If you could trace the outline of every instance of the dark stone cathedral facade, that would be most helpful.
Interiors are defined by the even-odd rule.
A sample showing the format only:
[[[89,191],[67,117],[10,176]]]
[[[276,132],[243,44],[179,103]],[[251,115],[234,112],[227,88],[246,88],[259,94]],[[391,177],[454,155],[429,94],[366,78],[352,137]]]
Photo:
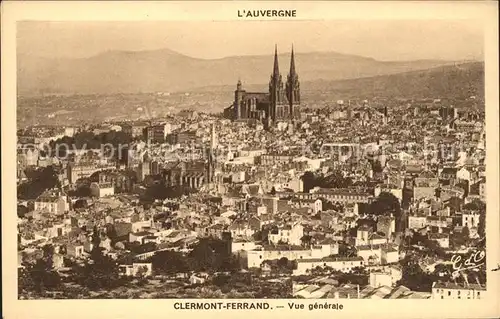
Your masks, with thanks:
[[[290,68],[285,85],[283,81],[279,68],[277,46],[275,50],[273,71],[270,78],[269,85],[269,92],[248,92],[243,89],[241,81],[238,81],[233,104],[224,110],[226,117],[235,120],[245,120],[258,121],[268,126],[272,126],[275,123],[281,121],[291,121],[300,118],[300,85],[295,66],[293,46],[292,46]]]

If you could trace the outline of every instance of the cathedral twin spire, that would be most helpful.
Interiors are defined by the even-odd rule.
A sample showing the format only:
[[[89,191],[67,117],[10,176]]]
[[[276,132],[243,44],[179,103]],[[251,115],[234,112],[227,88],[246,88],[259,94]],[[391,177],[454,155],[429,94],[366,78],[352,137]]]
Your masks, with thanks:
[[[266,121],[269,125],[277,120],[292,120],[300,116],[300,91],[298,77],[296,71],[294,49],[292,44],[290,70],[285,84],[280,73],[278,55],[277,45],[275,46],[274,63],[273,68],[269,83],[269,91],[264,93],[252,93],[251,97],[247,97],[247,94],[243,87],[240,79],[238,79],[233,106],[234,118],[238,119],[251,118],[259,118]],[[261,95],[258,99],[255,94]]]
[[[280,74],[279,69],[278,57],[277,48],[277,43],[275,46],[274,67],[273,68],[273,78],[279,78]]]
[[[289,76],[292,77],[297,77],[297,74],[295,68],[294,54],[293,43],[292,45],[291,56],[290,69]]]
[[[287,80],[284,89],[283,86],[282,77],[279,70],[278,53],[276,44],[275,49],[274,62],[273,71],[269,85],[271,102],[271,109],[270,114],[273,119],[280,118],[294,118],[298,109],[297,108],[298,104],[300,104],[300,91],[298,77],[295,67],[294,50],[292,44],[290,67],[290,71],[287,77]],[[284,105],[284,109],[278,109],[278,105]],[[285,103],[285,95],[287,100]]]
[[[280,74],[279,69],[278,54],[277,49],[277,45],[275,45],[274,65],[273,68],[272,78],[279,78]],[[289,76],[293,77],[297,76],[295,68],[294,53],[293,45],[292,43],[291,58],[290,67],[290,71]]]

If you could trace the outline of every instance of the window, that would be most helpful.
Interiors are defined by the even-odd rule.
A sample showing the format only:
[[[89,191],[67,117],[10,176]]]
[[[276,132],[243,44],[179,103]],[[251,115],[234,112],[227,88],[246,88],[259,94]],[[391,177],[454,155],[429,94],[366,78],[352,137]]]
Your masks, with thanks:
[[[451,296],[451,291],[448,291],[448,296]]]

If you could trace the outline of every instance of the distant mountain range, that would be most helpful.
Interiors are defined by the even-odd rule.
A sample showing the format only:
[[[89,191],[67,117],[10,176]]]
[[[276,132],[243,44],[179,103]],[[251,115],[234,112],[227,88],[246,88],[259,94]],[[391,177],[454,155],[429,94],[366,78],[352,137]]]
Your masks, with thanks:
[[[267,84],[272,68],[273,59],[272,54],[259,56],[242,56],[208,60],[189,57],[167,49],[148,51],[110,51],[88,58],[71,59],[65,58],[44,58],[21,54],[17,56],[18,84],[18,95],[36,95],[42,93],[73,93],[78,94],[99,93],[177,92],[188,91],[201,87],[235,85],[239,77],[244,84]],[[455,63],[451,61],[431,60],[421,60],[398,62],[387,62],[359,56],[342,54],[333,52],[314,52],[312,53],[296,53],[296,64],[301,82],[318,82],[314,85],[330,87],[330,81],[378,76],[432,68]],[[290,54],[284,53],[279,56],[280,70],[285,80],[289,68]]]

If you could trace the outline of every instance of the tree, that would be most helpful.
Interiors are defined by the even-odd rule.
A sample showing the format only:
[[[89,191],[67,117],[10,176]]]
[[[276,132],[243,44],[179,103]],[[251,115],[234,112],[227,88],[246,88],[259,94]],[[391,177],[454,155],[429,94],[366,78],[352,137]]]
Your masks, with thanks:
[[[157,250],[158,249],[157,244],[153,242],[149,242],[142,244],[141,244],[137,242],[133,242],[132,244],[131,242],[127,248],[132,252],[136,254],[140,254]]]
[[[396,198],[393,194],[386,192],[382,192],[370,205],[370,212],[375,215],[384,215],[393,214],[395,220],[396,230],[401,230],[403,218],[402,214],[401,205],[398,198]]]
[[[287,267],[289,262],[288,258],[284,257],[280,258],[277,262],[277,266],[280,268],[285,268]]]
[[[118,235],[115,226],[112,224],[106,224],[105,227],[105,233],[107,237],[111,240],[111,244],[114,245],[116,242]]]
[[[479,200],[476,199],[471,202],[464,205],[463,208],[464,210],[479,211],[485,211],[486,209],[486,205],[483,201]]]
[[[145,278],[148,272],[148,268],[145,266],[140,266],[137,270],[136,276],[142,279],[143,278]]]
[[[401,261],[403,266],[403,270],[402,279],[396,284],[403,285],[414,291],[418,291],[427,292],[431,291],[432,283],[438,279],[436,277],[425,273],[417,262],[407,257]]]
[[[154,255],[151,259],[152,265],[155,273],[159,273],[167,275],[172,275],[178,273],[183,273],[189,271],[190,269],[189,261],[183,253],[172,251],[160,251]]]
[[[369,281],[369,278],[368,273],[364,272],[348,273],[339,272],[335,277],[338,281],[340,285],[350,284],[364,286],[368,285]]]
[[[433,275],[440,278],[442,280],[450,281],[452,279],[451,276],[451,275],[453,271],[453,266],[449,264],[437,264],[434,268]]]
[[[144,195],[141,199],[142,201],[151,203],[156,200],[164,200],[168,198],[180,198],[183,196],[191,194],[197,192],[197,190],[193,188],[182,186],[178,186],[168,187],[161,181],[157,181],[148,186]]]
[[[356,256],[356,249],[350,246],[345,243],[340,243],[339,246],[338,255],[342,256],[353,257],[351,256]]]
[[[76,200],[73,206],[73,209],[83,209],[88,207],[88,205],[87,200],[83,199],[79,199],[77,200]]]
[[[145,193],[142,199],[146,201],[148,201],[152,202],[155,200],[163,200],[167,198],[167,189],[164,183],[153,183],[152,185],[147,188]]]
[[[217,267],[217,259],[216,252],[212,245],[212,242],[208,240],[201,240],[192,250],[188,256],[192,258],[194,269],[201,271],[215,271]]]
[[[328,175],[319,179],[319,184],[318,186],[325,188],[346,188],[352,185],[352,179],[343,176],[342,172],[341,172],[337,170],[334,171]]]
[[[439,257],[444,258],[446,254],[444,250],[439,244],[436,240],[433,240],[425,239],[425,243],[424,245],[427,249],[429,251],[430,255],[438,256]]]
[[[132,136],[124,132],[120,131],[118,132],[113,130],[108,132],[104,132],[97,135],[89,131],[78,132],[72,137],[65,136],[55,141],[51,141],[49,145],[56,155],[60,157],[66,156],[66,148],[62,145],[74,145],[75,148],[79,150],[86,149],[98,149],[102,146],[108,144],[112,145],[114,148],[104,147],[105,156],[109,156],[113,153],[115,159],[120,159],[122,155],[112,151],[119,148],[119,145],[129,145],[132,141]]]
[[[220,272],[221,271],[229,271],[234,272],[240,269],[240,260],[237,256],[229,255],[231,256],[227,256],[223,257],[219,267]]]
[[[387,192],[383,192],[371,203],[370,208],[372,214],[379,215],[390,213],[392,213],[396,216],[399,216],[401,212],[401,209],[399,201],[393,194]]]
[[[83,266],[75,266],[76,281],[81,285],[92,290],[107,289],[111,289],[119,286],[120,282],[117,263],[109,257],[103,255],[101,246],[100,248],[100,234],[96,226],[94,226],[91,242],[92,242],[91,259]]]
[[[46,245],[42,248],[43,254],[41,258],[37,259],[35,263],[26,267],[25,271],[22,271],[19,282],[20,290],[29,291],[33,291],[39,293],[45,290],[51,290],[60,286],[60,275],[54,270],[53,265],[54,247],[51,245]]]
[[[30,270],[26,268],[18,268],[18,289],[20,294],[24,292],[29,292],[39,290],[37,291],[41,291],[41,289],[39,288],[35,289],[35,283],[31,274]]]
[[[467,239],[470,238],[470,231],[468,227],[466,225],[464,228],[463,226],[461,233],[463,237]]]
[[[189,253],[188,258],[190,259],[190,263],[195,271],[207,271],[211,272],[232,270],[238,267],[237,261],[231,258],[231,256],[227,241],[216,239],[210,239],[206,238],[200,240],[193,248],[193,250]]]
[[[335,205],[330,201],[326,199],[322,198],[321,199],[322,203],[322,207],[323,211],[332,210],[336,210],[337,208],[337,206]]]
[[[306,246],[311,245],[312,241],[312,236],[308,235],[304,235],[301,239],[301,241],[302,245]]]
[[[485,211],[481,211],[479,217],[478,229],[478,233],[481,238],[485,237]]]
[[[76,189],[76,190],[68,192],[68,195],[76,197],[90,197],[91,195],[90,185],[79,185]]]
[[[276,188],[273,186],[270,191],[270,195],[274,195],[273,196],[276,194]]]
[[[361,266],[362,267],[356,267],[352,268],[352,273],[357,274],[364,274],[366,275],[367,273],[366,268]]]
[[[374,173],[379,173],[383,171],[383,168],[380,161],[376,160],[372,162],[372,169]]]
[[[213,281],[212,279],[213,284],[219,287],[223,287],[229,284],[231,279],[231,276],[224,274],[216,274],[218,275],[214,276]]]
[[[17,208],[17,216],[20,218],[24,218],[25,216],[28,212],[28,208],[26,206],[22,205],[18,205]]]
[[[58,174],[53,166],[48,166],[43,168],[34,170],[27,173],[28,181],[19,185],[17,189],[17,194],[20,199],[35,199],[47,190],[53,188],[60,187],[60,182],[58,178]]]
[[[252,236],[255,241],[258,241],[267,242],[268,240],[269,229],[265,228],[263,228],[263,229],[256,232]]]
[[[470,236],[470,231],[467,227],[463,227],[461,232],[455,232],[451,234],[450,240],[454,247],[457,248],[467,245],[470,239],[469,234]]]
[[[461,209],[462,204],[462,200],[459,198],[455,196],[452,196],[448,201],[449,206],[451,211],[454,212],[460,211]]]
[[[317,183],[316,182],[316,177],[313,172],[308,171],[307,170],[301,178],[303,182],[304,193],[305,192],[309,192],[309,190],[315,187]]]

